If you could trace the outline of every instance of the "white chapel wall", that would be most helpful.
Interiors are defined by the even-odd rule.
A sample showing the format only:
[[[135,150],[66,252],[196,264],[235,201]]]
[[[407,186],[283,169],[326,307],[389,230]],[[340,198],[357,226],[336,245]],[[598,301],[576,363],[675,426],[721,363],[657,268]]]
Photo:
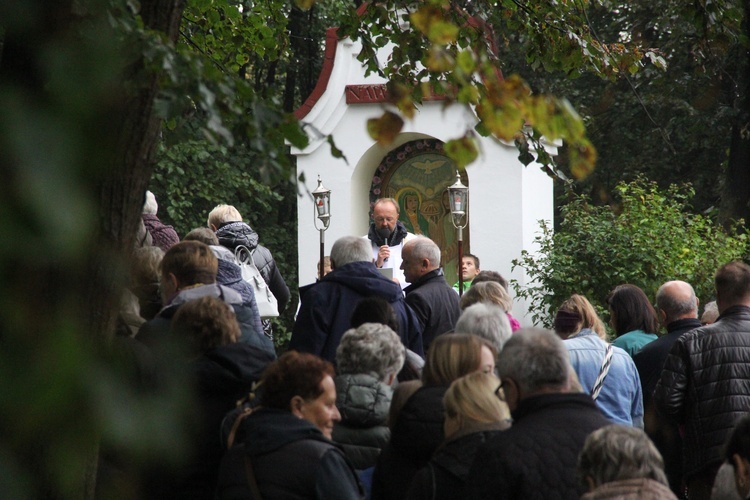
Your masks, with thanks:
[[[358,45],[348,40],[339,41],[333,69],[327,89],[303,120],[320,132],[304,150],[291,150],[297,157],[298,174],[304,173],[305,181],[298,203],[298,229],[300,286],[314,282],[319,258],[319,233],[313,225],[313,203],[309,194],[317,185],[317,175],[321,176],[324,186],[331,189],[331,224],[325,235],[325,254],[329,254],[334,240],[345,235],[365,235],[368,227],[369,194],[372,178],[380,162],[388,152],[409,141],[424,138],[434,138],[443,141],[462,136],[477,121],[468,108],[456,105],[445,108],[443,102],[428,102],[423,104],[413,120],[407,120],[401,133],[393,144],[383,148],[370,138],[366,130],[366,119],[379,117],[385,108],[380,104],[346,105],[344,92],[346,85],[384,83],[372,74],[366,78],[356,56]],[[511,261],[520,257],[522,249],[532,250],[540,219],[551,220],[553,215],[552,181],[534,163],[525,168],[517,159],[518,153],[515,146],[480,137],[480,158],[467,168],[470,191],[470,250],[480,258],[482,269],[498,271],[508,279],[513,278],[525,284],[526,278],[519,270],[511,273]],[[331,134],[337,147],[342,150],[349,163],[331,156],[329,147],[323,138],[325,134]],[[530,324],[530,319],[524,321],[526,305],[516,300],[513,314],[524,324]]]

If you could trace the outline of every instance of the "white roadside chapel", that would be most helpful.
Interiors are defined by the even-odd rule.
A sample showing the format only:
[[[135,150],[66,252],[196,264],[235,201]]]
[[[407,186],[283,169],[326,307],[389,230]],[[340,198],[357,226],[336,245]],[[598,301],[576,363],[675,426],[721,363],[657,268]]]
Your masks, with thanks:
[[[349,39],[339,39],[334,28],[327,33],[324,65],[315,90],[296,113],[311,140],[305,149],[291,149],[297,160],[297,175],[304,174],[303,196],[298,199],[298,237],[300,286],[314,282],[320,253],[320,235],[314,224],[315,206],[309,193],[316,189],[318,175],[330,191],[330,225],[325,234],[325,255],[329,254],[334,240],[347,235],[366,235],[369,227],[371,202],[380,197],[394,197],[401,206],[401,219],[410,231],[431,237],[441,247],[447,280],[452,284],[457,280],[456,230],[452,227],[445,188],[456,181],[456,166],[442,151],[443,142],[461,136],[478,121],[470,108],[460,105],[445,106],[441,101],[424,101],[412,120],[408,120],[394,142],[387,147],[379,146],[367,133],[366,120],[382,115],[386,100],[385,81],[374,73],[365,77],[365,70],[357,58],[361,45]],[[524,167],[517,158],[519,153],[512,144],[504,144],[490,138],[480,138],[480,157],[462,173],[462,182],[469,187],[469,223],[464,232],[463,252],[478,256],[482,270],[494,270],[525,285],[526,278],[520,269],[511,272],[512,260],[520,257],[522,250],[534,251],[533,239],[539,229],[538,220],[551,220],[553,216],[552,180],[534,164]],[[513,314],[525,325],[526,303],[515,300]],[[329,134],[348,161],[333,157],[326,139]]]

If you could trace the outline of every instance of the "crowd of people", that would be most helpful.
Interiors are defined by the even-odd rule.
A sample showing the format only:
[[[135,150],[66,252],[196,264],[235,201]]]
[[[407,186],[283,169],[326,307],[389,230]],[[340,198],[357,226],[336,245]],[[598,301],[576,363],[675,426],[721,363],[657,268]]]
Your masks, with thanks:
[[[478,256],[464,255],[461,284],[449,285],[442,271],[441,248],[427,237],[409,233],[400,219],[399,203],[387,197],[374,203],[369,233],[336,239],[315,283],[300,288],[300,305],[288,346],[274,346],[271,322],[259,312],[254,289],[244,275],[237,249],[245,249],[283,312],[291,295],[270,251],[232,205],[219,205],[208,214],[206,227],[192,229],[182,240],[158,219],[155,197],[147,192],[142,225],[133,254],[130,285],[123,298],[117,330],[121,338],[148,352],[155,367],[169,359],[186,372],[194,397],[190,450],[179,465],[149,472],[140,486],[141,498],[298,499],[401,499],[570,498],[601,499],[748,498],[750,487],[750,266],[738,261],[725,264],[715,274],[715,300],[702,309],[691,284],[668,277],[650,301],[648,293],[634,284],[620,284],[606,297],[610,331],[588,298],[578,294],[560,298],[552,329],[537,328],[513,317],[508,283],[498,271],[480,270]],[[104,470],[116,471],[117,463],[101,463]]]

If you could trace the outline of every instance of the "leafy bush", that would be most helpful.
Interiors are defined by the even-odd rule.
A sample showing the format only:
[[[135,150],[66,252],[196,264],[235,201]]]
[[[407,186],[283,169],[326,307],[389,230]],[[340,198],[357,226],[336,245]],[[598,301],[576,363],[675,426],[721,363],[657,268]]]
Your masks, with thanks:
[[[663,192],[654,183],[639,179],[631,183],[619,183],[616,189],[621,201],[617,206],[594,206],[586,196],[577,196],[562,209],[562,224],[554,235],[549,222],[541,221],[541,234],[534,238],[540,249],[538,255],[523,251],[521,258],[513,261],[513,268],[521,267],[535,286],[521,287],[517,281],[512,282],[517,296],[528,300],[530,313],[534,321],[550,327],[559,303],[574,293],[583,294],[592,302],[602,316],[606,317],[606,297],[615,286],[625,283],[632,283],[642,288],[652,299],[658,287],[666,281],[677,279],[692,283],[702,304],[714,299],[713,277],[717,268],[729,261],[743,257],[746,253],[747,235],[740,222],[726,231],[708,216],[689,213],[690,201],[696,192],[689,186],[671,186]]]
[[[296,284],[298,280],[297,255],[296,186],[287,180],[273,181],[262,157],[244,147],[228,148],[200,140],[190,140],[168,147],[162,144],[158,151],[156,168],[149,188],[153,191],[159,204],[159,217],[165,223],[174,225],[181,238],[196,227],[206,227],[208,214],[217,204],[224,203],[235,206],[250,226],[258,232],[261,244],[270,249],[280,271],[292,293],[287,310],[274,321],[275,342],[280,346],[289,341],[298,294]]]

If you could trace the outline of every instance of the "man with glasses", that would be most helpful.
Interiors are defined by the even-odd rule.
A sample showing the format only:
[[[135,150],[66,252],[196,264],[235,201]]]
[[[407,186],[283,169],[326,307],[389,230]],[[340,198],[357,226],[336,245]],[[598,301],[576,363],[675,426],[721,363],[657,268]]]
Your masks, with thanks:
[[[402,289],[407,286],[403,272],[400,268],[402,260],[401,253],[404,243],[415,236],[408,232],[404,224],[398,220],[400,211],[397,201],[392,198],[380,198],[373,205],[372,221],[370,225],[367,237],[371,242],[376,267],[380,269],[390,269],[392,279],[400,284]]]
[[[497,360],[497,370],[501,384],[496,393],[504,398],[510,410],[513,421],[511,428],[498,434],[485,443],[477,453],[466,481],[465,498],[540,499],[551,498],[578,499],[584,491],[576,476],[577,460],[586,438],[592,431],[610,424],[588,394],[576,392],[567,350],[560,338],[551,331],[529,328],[519,330],[505,344]]]

